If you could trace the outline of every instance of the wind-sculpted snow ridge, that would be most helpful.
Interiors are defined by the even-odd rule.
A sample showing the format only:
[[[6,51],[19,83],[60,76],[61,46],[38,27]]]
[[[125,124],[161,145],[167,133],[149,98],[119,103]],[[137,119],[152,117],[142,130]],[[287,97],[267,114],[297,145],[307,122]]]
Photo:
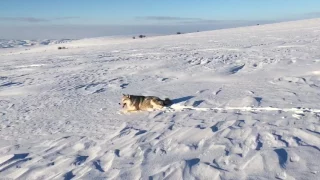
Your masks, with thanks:
[[[74,41],[64,44],[67,48],[59,51],[56,44],[38,47],[33,46],[27,51],[17,48],[0,53],[0,178],[13,179],[202,179],[318,179],[320,167],[320,30],[320,19],[309,20],[198,33],[138,39],[97,38]],[[151,95],[172,99],[173,105],[162,110],[131,113],[121,113],[120,99],[122,94]]]

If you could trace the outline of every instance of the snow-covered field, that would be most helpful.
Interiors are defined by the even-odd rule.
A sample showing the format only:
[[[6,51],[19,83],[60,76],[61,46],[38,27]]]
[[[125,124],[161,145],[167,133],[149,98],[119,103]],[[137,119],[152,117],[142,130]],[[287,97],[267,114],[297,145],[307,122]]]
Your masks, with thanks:
[[[114,39],[98,38],[74,41],[64,44],[68,49],[58,50],[56,45],[34,47],[29,50],[15,49],[0,51],[0,178],[17,179],[215,179],[319,179],[320,169],[320,19],[309,20],[268,25],[141,39]],[[152,95],[171,98],[175,104],[163,111],[143,112],[128,114],[120,113],[121,108],[119,104],[122,93],[141,95]]]
[[[28,48],[34,46],[49,45],[56,44],[60,44],[72,41],[71,39],[63,39],[55,40],[51,39],[37,40],[14,40],[0,39],[0,48],[10,48],[23,47]]]

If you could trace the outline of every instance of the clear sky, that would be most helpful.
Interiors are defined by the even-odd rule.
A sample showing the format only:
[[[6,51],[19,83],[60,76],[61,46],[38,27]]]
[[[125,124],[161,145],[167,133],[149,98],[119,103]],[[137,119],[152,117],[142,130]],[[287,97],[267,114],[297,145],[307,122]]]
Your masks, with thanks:
[[[197,26],[205,29],[204,30],[253,24],[258,22],[264,23],[320,17],[320,0],[0,0],[0,26],[8,29],[23,26],[27,31],[28,28],[45,27],[60,25],[67,27],[75,26],[88,28],[99,26],[104,26],[112,29],[114,27],[116,32],[120,26],[128,26],[126,34],[130,34],[130,27],[136,29],[131,33],[138,33],[137,25],[146,28],[147,25],[151,31],[146,33],[158,33],[159,30],[176,26],[185,26],[189,28],[187,31],[192,31],[192,26]],[[104,35],[112,35],[118,33],[110,31]]]

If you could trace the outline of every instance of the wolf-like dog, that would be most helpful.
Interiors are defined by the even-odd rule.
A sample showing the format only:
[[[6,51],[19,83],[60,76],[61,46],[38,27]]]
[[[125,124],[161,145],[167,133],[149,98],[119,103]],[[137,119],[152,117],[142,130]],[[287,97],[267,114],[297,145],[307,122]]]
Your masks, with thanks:
[[[122,107],[125,108],[125,112],[141,111],[152,110],[156,109],[159,110],[166,106],[168,106],[172,104],[172,102],[171,100],[167,98],[164,100],[160,99],[159,97],[153,96],[145,96],[129,95],[123,94],[121,102],[122,102]]]

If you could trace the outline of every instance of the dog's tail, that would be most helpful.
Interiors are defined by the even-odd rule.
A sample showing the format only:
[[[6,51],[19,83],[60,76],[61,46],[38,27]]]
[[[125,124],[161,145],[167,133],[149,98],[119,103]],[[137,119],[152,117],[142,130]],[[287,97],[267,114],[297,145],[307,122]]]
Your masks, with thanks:
[[[164,106],[168,106],[172,105],[172,102],[169,98],[165,98],[164,102]]]

